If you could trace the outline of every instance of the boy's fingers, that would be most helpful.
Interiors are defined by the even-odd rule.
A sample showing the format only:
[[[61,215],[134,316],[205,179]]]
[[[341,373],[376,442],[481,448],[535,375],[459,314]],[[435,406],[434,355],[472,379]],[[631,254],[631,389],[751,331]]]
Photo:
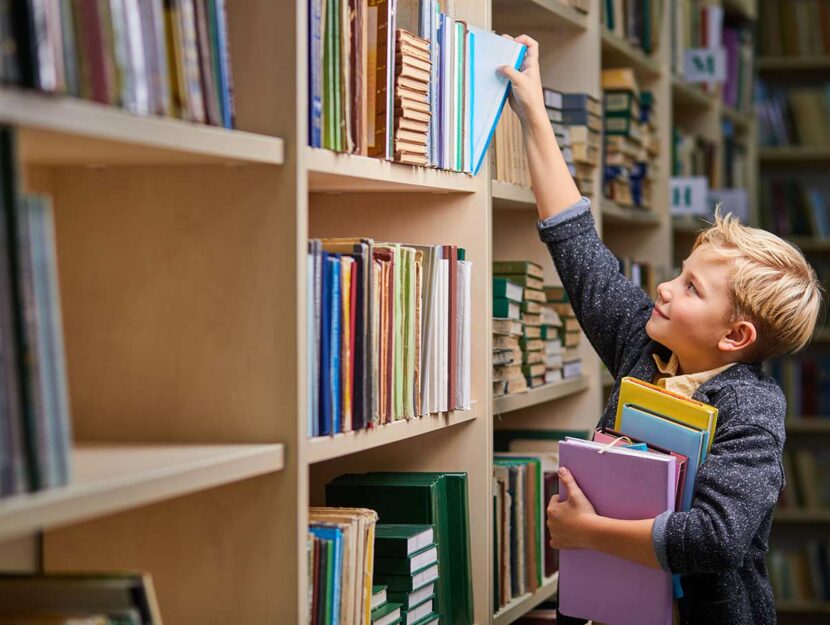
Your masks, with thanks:
[[[505,77],[512,82],[516,82],[522,78],[522,73],[513,68],[507,65],[503,65],[498,68],[499,73]]]
[[[559,468],[559,481],[567,487],[569,499],[571,495],[581,496],[582,492],[570,471],[563,467]]]

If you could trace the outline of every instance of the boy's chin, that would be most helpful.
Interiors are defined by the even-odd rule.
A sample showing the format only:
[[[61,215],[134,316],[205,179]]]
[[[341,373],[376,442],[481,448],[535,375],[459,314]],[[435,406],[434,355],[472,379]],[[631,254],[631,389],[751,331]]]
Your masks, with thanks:
[[[647,323],[645,328],[648,336],[653,340],[671,349],[669,344],[671,341],[669,336],[664,336],[667,332],[661,332],[661,329],[653,317]]]

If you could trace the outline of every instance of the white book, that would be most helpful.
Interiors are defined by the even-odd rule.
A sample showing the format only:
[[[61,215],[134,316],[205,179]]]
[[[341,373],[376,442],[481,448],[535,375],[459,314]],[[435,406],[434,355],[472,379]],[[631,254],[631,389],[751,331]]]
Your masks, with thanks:
[[[459,294],[459,301],[463,307],[462,328],[459,334],[461,347],[458,361],[461,374],[460,385],[461,393],[459,405],[465,410],[471,410],[471,320],[472,308],[471,297],[472,275],[472,261],[462,261],[458,263],[460,276],[463,288]]]
[[[447,413],[449,404],[448,390],[449,384],[449,364],[448,360],[449,350],[449,260],[441,258],[441,286],[439,296],[440,301],[439,320],[441,342],[439,352],[439,411]]]
[[[145,61],[145,44],[142,30],[139,0],[126,0],[124,5],[126,28],[128,35],[128,52],[130,60],[131,76],[133,83],[132,88],[135,111],[142,115],[148,115],[150,111],[150,97],[147,67]]]
[[[433,612],[433,600],[423,602],[423,603],[412,609],[406,613],[406,625],[413,625]]]

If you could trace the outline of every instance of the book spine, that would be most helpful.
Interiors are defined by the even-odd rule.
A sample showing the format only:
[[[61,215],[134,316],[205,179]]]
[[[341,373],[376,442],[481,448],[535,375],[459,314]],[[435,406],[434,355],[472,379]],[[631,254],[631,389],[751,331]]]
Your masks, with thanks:
[[[332,271],[331,322],[330,374],[331,386],[331,394],[332,434],[341,433],[341,418],[342,414],[340,374],[341,322],[341,266],[339,258],[329,258]]]

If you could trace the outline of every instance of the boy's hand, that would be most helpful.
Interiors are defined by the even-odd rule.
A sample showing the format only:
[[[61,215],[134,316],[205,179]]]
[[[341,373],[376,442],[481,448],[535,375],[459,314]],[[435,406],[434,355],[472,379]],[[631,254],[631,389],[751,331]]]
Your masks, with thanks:
[[[533,39],[526,35],[521,35],[513,40],[528,46],[520,72],[509,66],[501,66],[499,70],[501,74],[510,80],[512,84],[510,99],[511,107],[523,123],[530,122],[541,117],[545,123],[549,123],[545,109],[539,66],[539,44]]]
[[[587,531],[590,523],[597,515],[593,506],[581,490],[570,472],[563,467],[559,469],[560,485],[567,487],[568,499],[560,503],[555,495],[550,501],[547,510],[547,525],[551,538],[549,543],[552,548],[561,549],[573,549],[586,548],[588,544]]]

